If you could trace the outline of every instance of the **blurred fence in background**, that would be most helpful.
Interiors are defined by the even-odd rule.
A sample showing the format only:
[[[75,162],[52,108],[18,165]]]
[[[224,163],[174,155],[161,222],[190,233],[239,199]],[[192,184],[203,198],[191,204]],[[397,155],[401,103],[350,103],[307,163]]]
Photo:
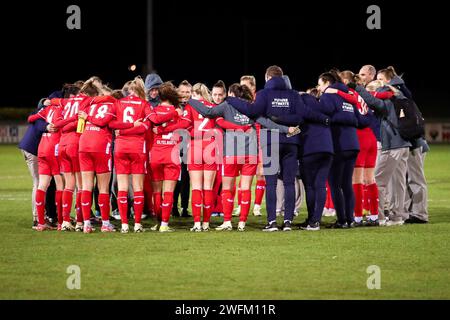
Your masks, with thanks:
[[[428,120],[425,128],[426,138],[429,143],[446,143],[450,144],[450,119],[439,120]],[[26,131],[28,126],[27,122],[19,121],[0,121],[0,144],[19,143]]]

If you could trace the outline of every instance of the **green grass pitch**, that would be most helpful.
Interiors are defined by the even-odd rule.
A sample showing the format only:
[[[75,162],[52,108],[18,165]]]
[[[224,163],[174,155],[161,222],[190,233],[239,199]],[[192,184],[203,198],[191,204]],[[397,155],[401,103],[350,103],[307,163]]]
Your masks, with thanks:
[[[244,233],[228,232],[190,233],[191,220],[175,219],[171,224],[177,231],[168,235],[151,232],[140,234],[91,234],[47,232],[37,233],[31,229],[30,179],[26,166],[18,149],[14,146],[0,146],[0,299],[289,299],[450,299],[450,146],[433,146],[426,160],[426,172],[429,185],[429,209],[431,222],[427,225],[407,225],[398,227],[364,228],[352,230],[324,230],[317,232],[261,233],[266,218],[250,217],[248,231]],[[78,265],[81,271],[81,290],[69,290],[65,284],[69,276],[66,271],[69,265]],[[381,274],[381,290],[369,290],[366,283],[369,276],[366,269],[372,265],[380,266]],[[304,221],[306,207],[302,205],[301,214],[296,223]],[[221,222],[220,218],[212,218],[213,227]],[[151,221],[145,220],[146,228]]]

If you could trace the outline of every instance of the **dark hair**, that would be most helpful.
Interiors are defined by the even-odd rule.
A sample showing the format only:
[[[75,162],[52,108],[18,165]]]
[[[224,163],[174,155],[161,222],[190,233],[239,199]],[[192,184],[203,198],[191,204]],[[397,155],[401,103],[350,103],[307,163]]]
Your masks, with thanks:
[[[181,98],[177,91],[176,87],[170,82],[166,82],[164,83],[158,87],[158,91],[161,101],[169,101],[173,106],[178,107],[181,102]]]
[[[78,87],[80,89],[82,88],[85,82],[81,80],[79,80],[75,82],[74,85]]]
[[[241,85],[237,83],[234,84],[232,84],[229,88],[229,92],[234,94],[233,95],[236,97],[241,98],[248,101],[252,101],[253,99],[253,95],[250,89],[245,85]]]
[[[319,76],[319,80],[320,79],[324,82],[328,82],[331,84],[338,83],[342,83],[342,80],[337,69],[331,69],[330,71],[323,73]]]
[[[63,98],[68,98],[72,95],[76,95],[79,93],[80,89],[79,87],[73,84],[65,84],[63,87],[62,92]]]
[[[216,84],[214,84],[213,88],[219,88],[223,89],[224,93],[226,93],[226,88],[225,84],[222,80],[218,80]]]
[[[97,87],[93,84],[94,80],[89,80],[85,82],[83,86],[80,90],[80,93],[86,94],[88,96],[92,97],[97,96],[99,95],[99,91]]]
[[[308,89],[306,92],[312,96],[313,96],[318,99],[319,97],[320,99],[320,91],[316,88],[310,88],[312,89]]]
[[[282,77],[283,75],[283,73],[282,69],[278,66],[275,65],[268,67],[266,71],[266,75],[272,77]]]
[[[393,66],[390,66],[385,69],[380,70],[378,73],[378,74],[382,74],[387,78],[385,79],[390,80],[394,78],[397,74]]]
[[[180,86],[187,86],[192,88],[192,86],[187,80],[183,80],[179,85]]]
[[[122,91],[123,90],[114,90],[111,94],[111,96],[118,100],[119,100],[125,97]]]

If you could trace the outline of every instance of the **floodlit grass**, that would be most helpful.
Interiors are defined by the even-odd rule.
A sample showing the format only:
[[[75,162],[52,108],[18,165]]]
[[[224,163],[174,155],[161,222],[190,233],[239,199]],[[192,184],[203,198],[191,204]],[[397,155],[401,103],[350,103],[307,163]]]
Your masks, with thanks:
[[[47,232],[39,233],[31,230],[30,177],[19,150],[14,146],[0,146],[0,299],[450,299],[450,148],[445,146],[433,146],[426,160],[426,169],[429,186],[429,209],[431,222],[427,225],[416,225],[385,228],[366,228],[351,230],[323,230],[317,233],[297,231],[266,234],[261,231],[266,219],[251,216],[247,233],[229,232],[189,233],[193,221],[180,218],[171,222],[176,232],[169,234],[149,232],[142,234],[91,234]],[[67,268],[70,264],[81,267],[81,290],[67,290]],[[368,290],[366,283],[369,276],[365,271],[372,264],[381,268],[381,290]],[[295,222],[304,221],[305,209],[302,205],[301,216]],[[213,227],[221,223],[221,218],[212,218]],[[147,220],[144,225],[148,228],[152,222]]]

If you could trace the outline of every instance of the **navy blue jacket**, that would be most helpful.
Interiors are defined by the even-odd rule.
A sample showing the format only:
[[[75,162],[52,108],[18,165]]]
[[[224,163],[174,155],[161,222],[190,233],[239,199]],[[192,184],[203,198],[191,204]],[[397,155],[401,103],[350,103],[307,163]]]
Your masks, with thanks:
[[[46,128],[48,124],[45,120],[40,119],[35,122],[31,124],[29,124],[27,130],[24,135],[18,146],[19,149],[26,151],[36,156],[37,156],[38,152],[38,147],[43,133],[46,132]],[[44,107],[42,103],[44,99],[42,99],[39,104],[37,109],[31,114],[34,114]]]
[[[336,153],[346,151],[359,151],[360,147],[357,135],[356,129],[358,126],[358,116],[355,111],[355,106],[349,103],[345,102],[343,98],[337,95],[324,93],[320,98],[320,102],[325,110],[332,110],[333,114],[332,119],[331,131],[332,133],[334,150]],[[342,83],[335,83],[329,87],[340,90],[344,92],[348,92],[348,88]]]
[[[312,123],[305,123],[302,127],[302,131],[300,135],[301,142],[300,151],[300,157],[306,156],[318,153],[327,153],[334,154],[333,141],[330,127],[322,124]],[[322,104],[314,97],[308,94],[302,94],[301,97],[305,105],[306,105],[312,109],[325,114],[330,114],[330,110],[326,105]]]
[[[305,106],[298,92],[288,88],[285,80],[281,77],[272,77],[266,84],[263,90],[258,92],[254,104],[240,99],[232,97],[227,97],[227,102],[240,112],[254,119],[260,117],[274,118],[278,119],[276,122],[286,125],[299,125],[305,122],[305,120],[328,124],[329,118],[324,115],[318,113],[312,112],[309,108]],[[279,139],[279,143],[292,144],[300,144],[300,139],[299,135],[289,138],[284,134],[280,134]],[[267,139],[267,144],[271,144],[270,139]]]

